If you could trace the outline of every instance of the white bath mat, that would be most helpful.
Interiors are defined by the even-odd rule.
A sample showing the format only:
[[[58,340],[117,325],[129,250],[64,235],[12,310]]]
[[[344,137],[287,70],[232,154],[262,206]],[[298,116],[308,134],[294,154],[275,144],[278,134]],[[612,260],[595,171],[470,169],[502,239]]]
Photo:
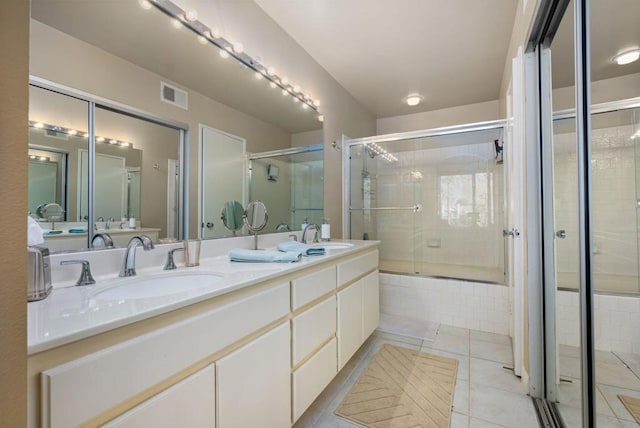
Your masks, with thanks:
[[[439,323],[392,315],[382,313],[380,317],[380,322],[378,328],[379,331],[430,341],[434,341],[436,337],[439,326]]]

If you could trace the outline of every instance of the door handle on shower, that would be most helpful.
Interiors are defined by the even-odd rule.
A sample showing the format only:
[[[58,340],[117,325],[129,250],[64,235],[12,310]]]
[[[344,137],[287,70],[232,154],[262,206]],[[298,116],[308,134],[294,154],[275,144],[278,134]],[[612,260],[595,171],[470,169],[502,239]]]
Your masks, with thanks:
[[[556,237],[563,239],[566,239],[567,235],[565,230],[559,230],[555,233]]]
[[[510,236],[515,238],[520,236],[520,233],[518,229],[514,228],[510,230],[504,229],[502,231],[503,238],[504,237]]]

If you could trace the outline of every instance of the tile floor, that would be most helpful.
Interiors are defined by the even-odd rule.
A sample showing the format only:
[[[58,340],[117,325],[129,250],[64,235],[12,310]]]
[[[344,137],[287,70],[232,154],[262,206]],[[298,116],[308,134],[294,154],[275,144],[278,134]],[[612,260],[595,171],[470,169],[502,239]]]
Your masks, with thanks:
[[[597,424],[599,428],[605,428],[614,427],[619,428],[640,427],[616,396],[620,394],[640,398],[640,379],[615,353],[600,351],[596,351],[596,383],[597,391],[596,402]],[[579,348],[560,344],[560,374],[562,381],[559,387],[559,402],[558,407],[567,427],[580,427],[580,398],[581,392]]]
[[[452,428],[465,427],[479,428],[506,427],[531,428],[539,427],[531,399],[525,393],[519,379],[511,371],[502,367],[512,365],[511,339],[507,336],[441,325],[434,341],[424,340],[376,331],[363,345],[357,353],[298,421],[294,427],[333,428],[346,428],[359,426],[334,415],[335,410],[358,378],[366,368],[371,359],[384,343],[415,349],[457,359],[459,363],[451,423]]]

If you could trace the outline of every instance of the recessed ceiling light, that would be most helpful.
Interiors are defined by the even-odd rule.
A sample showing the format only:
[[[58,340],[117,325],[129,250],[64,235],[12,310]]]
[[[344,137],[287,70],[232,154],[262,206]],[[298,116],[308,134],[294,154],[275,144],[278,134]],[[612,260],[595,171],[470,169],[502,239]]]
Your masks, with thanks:
[[[613,57],[613,61],[619,65],[623,65],[631,63],[639,59],[640,57],[640,49],[636,48],[620,53]]]
[[[419,104],[422,100],[423,98],[421,95],[417,94],[410,94],[410,95],[406,97],[405,102],[410,106],[415,106]]]

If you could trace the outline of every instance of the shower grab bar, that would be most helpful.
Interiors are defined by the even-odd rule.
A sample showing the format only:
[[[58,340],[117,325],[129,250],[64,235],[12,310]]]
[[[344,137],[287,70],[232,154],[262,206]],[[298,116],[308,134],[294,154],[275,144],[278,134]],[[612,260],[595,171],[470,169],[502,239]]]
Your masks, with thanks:
[[[405,207],[384,207],[362,208],[350,208],[350,211],[361,211],[382,210],[403,210],[408,211],[421,212],[422,210],[422,204],[417,204],[417,205]]]

